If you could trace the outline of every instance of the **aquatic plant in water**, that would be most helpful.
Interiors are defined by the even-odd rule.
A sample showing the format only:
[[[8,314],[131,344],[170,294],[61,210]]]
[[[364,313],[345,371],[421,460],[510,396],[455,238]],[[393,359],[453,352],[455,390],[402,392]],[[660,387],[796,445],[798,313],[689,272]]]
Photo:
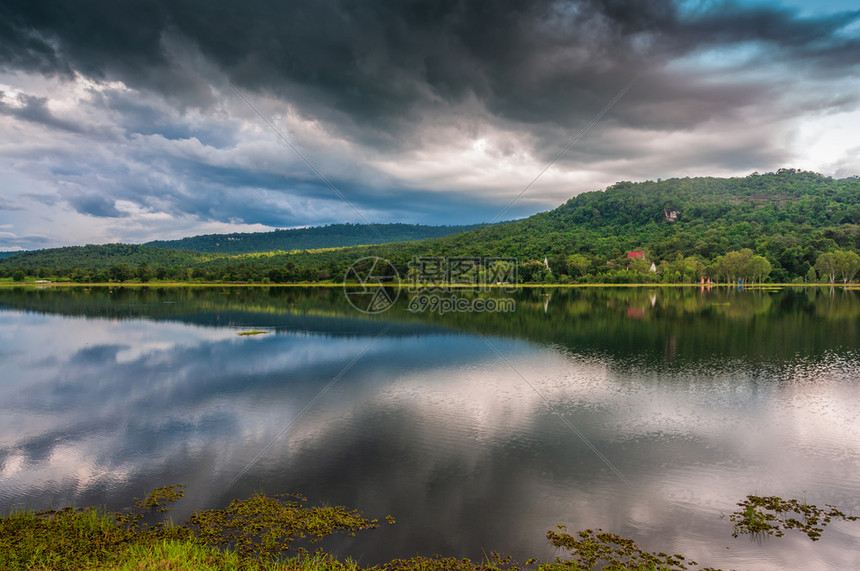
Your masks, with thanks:
[[[741,534],[766,534],[781,538],[784,534],[783,529],[795,529],[804,533],[813,541],[819,540],[824,527],[830,523],[834,517],[847,521],[856,521],[859,516],[848,516],[830,504],[823,508],[795,499],[785,500],[777,496],[762,497],[749,494],[746,499],[736,504],[741,508],[731,515],[730,520],[735,523],[733,536],[736,537]]]
[[[547,537],[554,546],[567,549],[573,559],[563,560],[557,557],[556,562],[539,566],[537,571],[577,571],[598,568],[610,571],[635,570],[655,570],[680,571],[693,568],[699,564],[695,561],[687,561],[684,555],[646,552],[639,548],[633,540],[599,529],[595,530],[587,529],[570,535],[564,526],[558,526],[558,531],[551,530],[547,532]]]
[[[184,495],[184,484],[177,484],[155,489],[142,499],[135,498],[134,507],[144,510],[157,509],[161,512],[165,512],[171,510],[167,506],[181,499]]]
[[[342,507],[307,507],[301,504],[307,499],[292,495],[267,496],[259,494],[247,499],[233,500],[225,510],[216,509],[193,512],[186,525],[202,542],[218,546],[233,546],[242,557],[252,557],[260,559],[273,559],[288,550],[293,541],[306,538],[312,543],[336,532],[353,532],[378,527],[378,521],[363,518],[357,510],[348,510]]]

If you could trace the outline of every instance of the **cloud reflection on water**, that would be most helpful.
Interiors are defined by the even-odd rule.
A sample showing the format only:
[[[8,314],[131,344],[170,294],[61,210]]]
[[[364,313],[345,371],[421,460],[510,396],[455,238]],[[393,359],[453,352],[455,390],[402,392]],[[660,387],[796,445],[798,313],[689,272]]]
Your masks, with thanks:
[[[857,353],[837,351],[818,359],[794,358],[781,363],[767,355],[744,359],[630,358],[497,337],[491,341],[519,371],[633,483],[629,490],[478,337],[417,325],[380,338],[360,361],[230,490],[225,486],[372,338],[376,323],[319,320],[304,329],[273,327],[273,334],[240,338],[235,327],[193,324],[190,319],[88,319],[0,310],[0,365],[0,507],[103,504],[116,509],[153,487],[183,481],[190,489],[179,516],[262,490],[271,493],[298,491],[318,500],[357,507],[377,518],[393,512],[400,524],[332,545],[343,553],[364,553],[368,563],[414,550],[480,557],[481,548],[551,557],[543,532],[561,522],[575,528],[600,526],[636,536],[650,549],[677,550],[713,565],[779,568],[807,560],[809,568],[859,563],[847,546],[860,539],[857,528],[832,528],[813,554],[805,543],[790,539],[761,546],[730,541],[730,524],[719,518],[747,493],[806,494],[809,500],[860,512],[860,489],[853,476],[860,467],[860,391]]]

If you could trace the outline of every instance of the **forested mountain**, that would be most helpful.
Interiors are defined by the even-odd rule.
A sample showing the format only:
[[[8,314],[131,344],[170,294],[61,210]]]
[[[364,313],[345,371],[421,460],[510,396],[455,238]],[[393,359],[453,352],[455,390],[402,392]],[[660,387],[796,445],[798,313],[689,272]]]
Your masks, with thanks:
[[[278,230],[270,232],[199,235],[176,240],[152,241],[145,244],[147,246],[204,252],[234,254],[277,251],[285,251],[339,247],[409,241],[440,237],[473,229],[481,225],[438,226],[395,224],[341,224],[295,229]]]
[[[0,273],[10,275],[14,270],[49,275],[105,276],[110,268],[117,275],[163,276],[167,279],[286,282],[331,280],[340,281],[353,261],[364,256],[379,256],[390,260],[403,278],[408,274],[414,256],[516,257],[520,281],[553,283],[590,282],[689,282],[703,279],[785,282],[851,280],[860,268],[860,178],[837,179],[785,168],[776,172],[731,178],[680,178],[637,183],[620,182],[603,191],[580,194],[556,209],[524,219],[428,240],[283,253],[227,255],[119,245],[47,250],[16,255],[0,261]],[[477,271],[485,271],[492,261],[482,261]],[[126,272],[115,270],[118,264],[124,264]]]
[[[603,191],[580,194],[558,208],[520,221],[486,228],[477,243],[470,233],[440,239],[441,252],[480,251],[485,255],[517,256],[522,263],[547,258],[562,272],[574,276],[577,271],[565,265],[568,255],[581,254],[590,262],[589,271],[597,273],[606,262],[623,262],[628,251],[644,251],[647,259],[657,263],[692,257],[706,264],[727,253],[747,248],[768,260],[772,267],[772,279],[783,281],[805,276],[820,254],[837,249],[857,251],[860,247],[860,178],[835,179],[810,172],[782,169],[775,173],[757,174],[734,178],[687,178],[637,183],[620,182]]]
[[[180,269],[198,267],[218,257],[217,255],[188,251],[166,249],[132,244],[104,244],[100,245],[72,246],[22,252],[5,259],[0,259],[0,274],[10,275],[17,270],[39,278],[57,277],[86,276],[90,279],[77,281],[109,281],[108,269],[122,265],[125,271],[113,274],[129,279],[132,277],[130,268],[169,268]]]

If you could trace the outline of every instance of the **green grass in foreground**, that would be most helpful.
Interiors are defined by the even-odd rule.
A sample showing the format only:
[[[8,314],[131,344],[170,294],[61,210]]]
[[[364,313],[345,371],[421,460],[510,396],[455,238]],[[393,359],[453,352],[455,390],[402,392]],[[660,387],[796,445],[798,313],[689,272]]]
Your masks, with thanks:
[[[254,496],[246,500],[236,500],[226,509],[195,512],[187,524],[177,525],[164,521],[152,525],[142,522],[145,513],[168,511],[166,506],[182,497],[181,485],[156,489],[144,499],[136,501],[134,510],[110,514],[97,508],[65,508],[58,510],[14,512],[0,519],[0,570],[11,571],[36,569],[67,570],[164,570],[173,569],[350,571],[358,568],[354,563],[337,561],[322,553],[309,554],[304,548],[297,548],[295,557],[281,557],[293,541],[307,538],[309,543],[338,531],[347,532],[376,527],[376,522],[361,517],[357,512],[335,507],[309,508],[294,499]]]
[[[569,553],[570,558],[541,563],[531,558],[522,566],[493,552],[482,562],[440,556],[400,559],[362,570],[354,560],[340,561],[318,550],[312,553],[303,547],[331,534],[377,528],[378,521],[365,519],[357,511],[338,507],[305,507],[299,497],[257,495],[245,500],[234,500],[226,509],[195,511],[186,523],[178,526],[166,520],[152,524],[143,523],[144,515],[170,510],[166,507],[183,496],[182,486],[170,486],[153,491],[130,510],[110,514],[97,508],[13,512],[0,519],[0,570],[95,570],[128,571],[173,570],[280,571],[518,571],[524,567],[538,571],[583,571],[591,569],[645,571],[711,570],[679,554],[652,553],[641,550],[632,540],[598,529],[568,533],[562,525],[546,534],[551,544]],[[747,496],[732,517],[735,538],[739,534],[783,536],[781,529],[797,529],[816,541],[832,518],[855,521],[832,506],[822,509],[808,503],[774,497]],[[300,545],[288,556],[293,541]]]

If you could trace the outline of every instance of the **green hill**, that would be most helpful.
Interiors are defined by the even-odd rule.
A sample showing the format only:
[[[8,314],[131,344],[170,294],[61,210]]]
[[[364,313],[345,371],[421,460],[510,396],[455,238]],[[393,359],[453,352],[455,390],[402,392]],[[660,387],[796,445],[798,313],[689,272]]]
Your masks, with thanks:
[[[835,179],[810,172],[783,169],[777,172],[732,178],[688,178],[636,183],[620,182],[603,191],[580,194],[558,208],[520,221],[441,239],[437,242],[445,252],[480,252],[484,255],[506,255],[519,257],[520,263],[547,258],[561,272],[575,274],[564,262],[570,254],[582,254],[592,262],[591,271],[608,262],[620,262],[629,251],[645,251],[648,260],[659,263],[693,255],[706,264],[729,252],[748,248],[770,261],[775,281],[785,281],[805,275],[821,253],[836,249],[860,250],[860,178]]]
[[[602,191],[580,194],[556,209],[523,219],[429,239],[307,251],[230,254],[118,245],[55,249],[19,254],[0,261],[0,275],[9,276],[16,269],[48,275],[94,274],[124,263],[132,269],[145,262],[145,272],[175,279],[278,282],[340,280],[354,260],[368,255],[389,259],[405,278],[414,256],[460,256],[517,258],[520,282],[691,282],[706,277],[730,281],[739,278],[777,282],[801,281],[839,274],[817,265],[824,253],[835,252],[851,266],[860,248],[860,177],[837,179],[793,169],[782,169],[777,172],[730,178],[681,178],[635,183],[622,181]],[[641,257],[628,257],[628,252],[642,252]]]
[[[396,224],[341,224],[295,229],[278,230],[270,232],[221,234],[202,235],[175,240],[147,242],[146,246],[203,252],[233,254],[327,248],[409,241],[440,237],[477,228],[481,225],[439,226]]]

